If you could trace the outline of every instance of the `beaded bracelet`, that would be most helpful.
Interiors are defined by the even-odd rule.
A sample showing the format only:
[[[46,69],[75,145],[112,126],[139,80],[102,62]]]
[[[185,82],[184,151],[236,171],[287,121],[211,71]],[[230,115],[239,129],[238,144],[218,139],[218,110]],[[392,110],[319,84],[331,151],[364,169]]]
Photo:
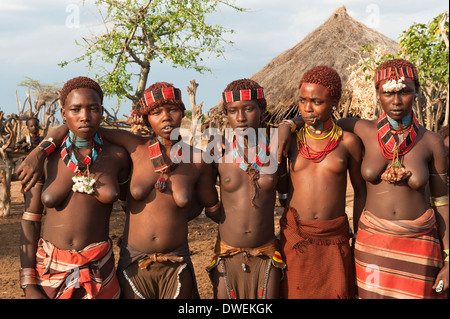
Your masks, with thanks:
[[[45,139],[38,145],[39,149],[45,151],[47,155],[47,158],[56,148],[56,146],[54,142],[53,143],[53,138],[47,138],[49,139]]]
[[[295,133],[297,130],[297,128],[295,124],[292,120],[282,120],[280,124],[281,125],[289,125],[291,133]]]

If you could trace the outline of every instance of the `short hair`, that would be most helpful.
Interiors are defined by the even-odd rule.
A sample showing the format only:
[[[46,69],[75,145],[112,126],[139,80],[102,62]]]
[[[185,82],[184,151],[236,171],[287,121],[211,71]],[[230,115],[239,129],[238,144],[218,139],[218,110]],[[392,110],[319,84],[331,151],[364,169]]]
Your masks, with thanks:
[[[440,134],[443,139],[444,139],[449,136],[449,127],[448,125],[444,125],[446,126],[442,126],[439,130],[438,133]]]
[[[249,79],[241,79],[233,81],[232,82],[228,84],[224,91],[225,92],[238,91],[242,90],[255,89],[263,88],[256,81]],[[257,103],[261,111],[265,111],[267,107],[267,103],[265,98],[260,98],[262,99],[257,99],[255,100]],[[223,102],[223,113],[227,115],[227,107],[229,103],[225,102]]]
[[[103,103],[103,92],[99,84],[95,81],[90,78],[82,76],[80,76],[72,79],[66,82],[63,87],[60,93],[60,101],[62,106],[64,107],[65,103],[65,101],[70,92],[76,89],[83,88],[87,88],[92,89],[97,92],[101,100],[102,105]]]
[[[316,66],[305,72],[300,82],[298,89],[305,83],[309,83],[321,85],[327,88],[329,92],[332,102],[337,104],[340,101],[342,92],[342,84],[341,79],[337,71],[332,68],[325,66]]]
[[[142,99],[138,102],[139,108],[139,113],[142,117],[144,122],[147,126],[147,127],[151,127],[148,121],[147,116],[155,109],[166,104],[173,105],[177,106],[182,112],[184,117],[185,106],[182,101],[181,94],[181,90],[175,88],[172,83],[162,82],[157,82],[148,87],[144,92]],[[178,93],[179,98],[165,98],[149,104],[142,100],[145,99],[145,95],[150,93],[152,91],[158,90],[164,88],[174,88]]]
[[[27,123],[31,120],[35,120],[39,125],[40,122],[38,118],[34,117],[30,117],[26,120],[25,124],[26,123],[27,126],[29,124]]]
[[[420,86],[417,69],[414,64],[407,60],[403,59],[392,59],[386,61],[379,65],[375,72],[376,76],[375,77],[375,87],[378,91],[379,84],[383,79],[376,75],[380,72],[389,68],[392,68],[397,71],[392,74],[392,71],[390,74],[386,74],[386,79],[388,79],[399,76],[398,70],[405,68],[409,68],[412,70],[412,74],[408,74],[407,72],[402,72],[405,77],[408,77],[414,80],[416,91]]]

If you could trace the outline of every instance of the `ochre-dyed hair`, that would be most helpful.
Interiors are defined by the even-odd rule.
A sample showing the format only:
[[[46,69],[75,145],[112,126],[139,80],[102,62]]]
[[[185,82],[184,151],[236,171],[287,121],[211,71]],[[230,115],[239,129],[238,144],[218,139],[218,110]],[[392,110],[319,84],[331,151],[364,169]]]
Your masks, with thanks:
[[[224,92],[237,91],[251,89],[257,89],[262,87],[256,82],[252,80],[248,79],[239,79],[241,80],[236,80],[228,84],[224,91]],[[255,100],[257,103],[259,107],[262,112],[265,112],[267,105],[266,99],[264,97],[263,99],[259,99]],[[227,107],[229,103],[227,103],[223,102],[223,113],[227,115]]]
[[[403,59],[393,59],[386,61],[379,65],[375,73],[381,70],[385,69],[389,67],[393,68],[397,68],[408,67],[415,70],[415,74],[418,74],[415,65],[407,60]],[[419,89],[420,85],[418,78],[415,76],[411,78],[414,80],[416,91]],[[378,91],[380,81],[376,82],[375,83],[375,87]]]
[[[60,93],[60,101],[62,106],[64,107],[65,103],[65,101],[70,92],[73,90],[81,88],[87,88],[95,90],[98,94],[101,100],[102,105],[103,103],[103,92],[99,84],[95,81],[87,77],[81,76],[72,79],[66,82],[63,87]]]
[[[438,133],[440,134],[443,139],[444,139],[449,136],[449,127],[448,125],[444,125],[446,126],[442,126],[439,130]]]
[[[155,108],[168,104],[178,106],[184,115],[185,108],[184,104],[181,99],[181,90],[180,93],[180,100],[176,99],[166,99],[158,101],[146,106],[143,102],[139,102],[140,106],[139,113],[142,117],[145,124],[149,127],[151,127],[147,117]],[[165,82],[157,82],[148,87],[144,92],[144,95],[149,92],[163,88],[175,88],[173,84]]]
[[[303,76],[301,80],[298,88],[300,89],[303,83],[309,83],[321,85],[327,88],[332,99],[333,103],[337,104],[341,98],[342,90],[342,86],[341,79],[338,73],[332,68],[325,66],[316,66],[306,72]]]

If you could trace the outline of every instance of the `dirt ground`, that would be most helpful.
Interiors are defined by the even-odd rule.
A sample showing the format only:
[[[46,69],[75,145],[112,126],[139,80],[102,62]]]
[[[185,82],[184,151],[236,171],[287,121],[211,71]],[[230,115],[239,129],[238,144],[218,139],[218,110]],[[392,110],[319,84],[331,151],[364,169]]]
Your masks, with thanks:
[[[20,260],[19,255],[20,223],[23,210],[23,196],[20,191],[20,182],[12,182],[11,193],[11,214],[6,217],[0,217],[0,299],[23,299],[24,295],[22,290],[19,286],[19,276]],[[217,225],[202,214],[198,217],[189,223],[189,243],[200,295],[201,299],[213,299],[212,287],[208,276],[205,269],[210,263],[213,248],[217,234]],[[122,234],[124,223],[124,214],[118,205],[115,205],[111,216],[110,227],[110,237],[115,241]],[[350,184],[347,191],[347,212],[351,220],[351,212],[353,193]],[[274,212],[275,224],[275,233],[279,232],[279,219],[282,213],[282,207],[276,207]],[[119,254],[119,248],[115,246],[114,251],[117,261]]]

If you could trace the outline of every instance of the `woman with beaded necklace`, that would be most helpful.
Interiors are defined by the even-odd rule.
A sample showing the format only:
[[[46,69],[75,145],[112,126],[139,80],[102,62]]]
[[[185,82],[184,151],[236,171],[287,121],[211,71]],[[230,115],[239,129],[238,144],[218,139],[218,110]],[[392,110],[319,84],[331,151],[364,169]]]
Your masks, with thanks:
[[[331,119],[331,113],[341,98],[341,79],[334,69],[324,66],[317,66],[307,71],[303,76],[299,86],[299,108],[306,125],[297,133],[296,142],[291,144],[288,154],[289,166],[289,190],[288,204],[280,221],[280,235],[281,251],[287,265],[285,276],[282,281],[280,294],[281,298],[298,299],[319,299],[354,298],[355,288],[355,280],[352,253],[349,245],[350,233],[348,218],[345,211],[346,201],[347,177],[348,172],[355,192],[353,216],[358,216],[364,207],[365,195],[364,181],[360,175],[361,155],[361,143],[354,134],[344,131]]]
[[[20,280],[26,298],[43,298],[72,299],[86,298],[103,299],[118,298],[120,293],[119,284],[117,279],[111,241],[109,237],[109,220],[114,202],[119,198],[120,188],[119,182],[127,179],[131,163],[127,154],[122,148],[102,140],[98,132],[103,112],[103,93],[97,82],[85,77],[77,77],[66,82],[60,93],[61,115],[69,130],[60,152],[50,153],[56,146],[51,140],[45,140],[32,152],[39,154],[50,154],[46,167],[46,177],[42,195],[38,197],[34,195],[25,205],[25,212],[22,219],[21,238],[21,261]],[[43,228],[42,238],[39,239],[41,226],[42,210],[41,200],[47,211]]]
[[[367,187],[367,198],[366,205],[358,224],[355,249],[355,263],[359,298],[444,298],[449,285],[449,266],[448,262],[449,232],[448,191],[446,173],[446,155],[443,140],[438,134],[427,130],[417,123],[412,107],[420,86],[416,68],[411,62],[401,59],[392,59],[383,63],[377,68],[375,76],[375,85],[377,97],[384,112],[380,118],[372,120],[365,120],[348,118],[339,120],[338,124],[345,130],[353,132],[362,140],[365,151],[361,171]],[[285,124],[280,135],[280,150],[289,144],[286,132],[288,128]],[[302,126],[302,120],[294,119],[297,126]],[[431,191],[431,202],[428,195]]]
[[[103,138],[123,146],[130,154],[133,165],[126,205],[126,220],[118,267],[118,275],[122,292],[121,299],[178,299],[198,298],[198,294],[193,266],[189,255],[188,238],[188,221],[199,215],[204,207],[210,207],[211,212],[219,208],[215,183],[206,172],[211,167],[203,162],[195,164],[192,157],[194,153],[189,145],[191,157],[188,161],[184,161],[184,156],[180,151],[183,147],[172,152],[171,132],[180,127],[185,108],[181,98],[181,91],[171,84],[164,82],[158,82],[146,89],[140,103],[139,113],[146,125],[155,132],[151,137],[135,135],[124,130],[100,129]],[[53,131],[51,135],[57,144],[66,128],[62,127]],[[32,171],[40,165],[30,164]],[[21,182],[26,183],[31,174]],[[176,157],[179,163],[173,163]]]

